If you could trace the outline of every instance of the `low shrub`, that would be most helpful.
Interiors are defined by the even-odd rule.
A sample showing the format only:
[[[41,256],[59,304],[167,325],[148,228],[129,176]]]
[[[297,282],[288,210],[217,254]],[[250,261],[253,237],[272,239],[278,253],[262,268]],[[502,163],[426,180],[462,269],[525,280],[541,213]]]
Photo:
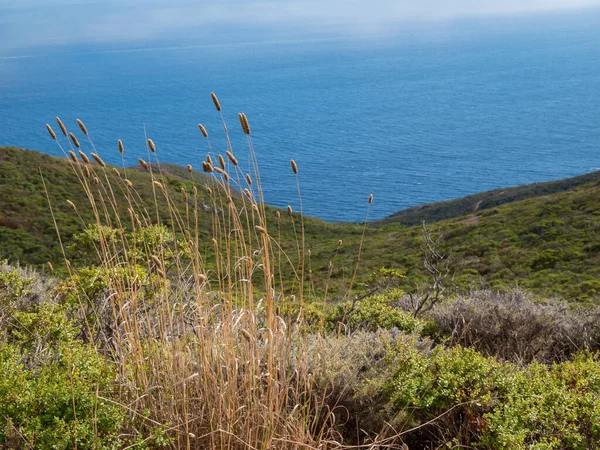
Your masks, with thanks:
[[[443,335],[447,336],[449,345],[460,345],[474,348],[486,355],[496,357],[500,359],[524,363],[535,361],[546,363],[568,360],[573,353],[586,349],[600,350],[600,330],[598,326],[600,315],[599,309],[576,310],[565,304],[550,302],[543,304],[534,302],[530,296],[521,290],[498,292],[482,290],[459,296],[447,302],[438,304],[429,314]]]

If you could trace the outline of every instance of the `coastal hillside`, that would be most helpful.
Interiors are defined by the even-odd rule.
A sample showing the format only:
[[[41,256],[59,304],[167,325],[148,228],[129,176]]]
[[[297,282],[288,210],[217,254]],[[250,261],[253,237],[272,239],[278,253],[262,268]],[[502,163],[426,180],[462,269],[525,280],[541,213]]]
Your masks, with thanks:
[[[519,186],[504,188],[483,192],[457,199],[420,205],[402,210],[376,222],[378,224],[398,223],[408,226],[420,225],[423,221],[429,223],[480,212],[502,205],[526,199],[564,192],[582,185],[600,181],[600,170],[591,173],[555,181],[535,183]]]
[[[384,222],[369,223],[366,228],[356,286],[366,288],[372,273],[383,267],[395,269],[405,276],[399,284],[408,291],[428,281],[428,273],[423,267],[422,233],[421,219],[429,224],[429,234],[443,234],[438,247],[448,258],[454,282],[460,288],[486,287],[503,288],[519,285],[545,297],[564,297],[573,301],[594,301],[600,294],[600,248],[598,244],[600,221],[598,172],[585,176],[485,193],[397,213]],[[25,265],[42,267],[49,261],[62,261],[62,250],[53,224],[50,203],[69,259],[79,257],[68,244],[73,236],[82,232],[92,216],[85,193],[66,158],[58,158],[32,151],[0,147],[0,257]],[[306,218],[306,247],[310,250],[311,280],[315,293],[322,291],[329,262],[335,254],[336,262],[330,278],[330,292],[336,293],[352,274],[362,234],[362,227],[355,224],[330,224],[317,219]],[[131,180],[136,187],[141,205],[150,211],[157,207],[161,220],[171,221],[168,208],[163,204],[153,204],[151,174],[139,167],[108,170],[104,176]],[[195,171],[190,175],[184,167],[163,165],[161,176],[176,206],[185,209],[181,188],[190,193],[194,184],[201,188],[211,179]],[[276,220],[277,209],[271,207],[268,216],[281,235],[283,249],[293,251],[294,227],[300,224],[289,219],[285,211],[280,212],[281,219]],[[211,228],[209,199],[204,189],[197,189],[197,200],[200,206],[199,228],[208,238]],[[67,200],[78,206],[78,216],[73,214]],[[338,239],[344,242],[343,248],[337,248]],[[368,208],[366,202],[356,208]],[[479,208],[468,213],[478,202]]]

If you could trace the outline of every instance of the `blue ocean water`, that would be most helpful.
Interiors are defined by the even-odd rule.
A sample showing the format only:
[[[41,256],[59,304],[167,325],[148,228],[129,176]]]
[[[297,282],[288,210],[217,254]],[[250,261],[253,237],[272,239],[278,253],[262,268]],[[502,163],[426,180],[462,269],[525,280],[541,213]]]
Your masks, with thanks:
[[[226,143],[219,117],[210,100],[210,91],[218,93],[237,156],[242,159],[248,148],[237,119],[237,112],[245,111],[250,121],[268,203],[298,208],[296,185],[288,162],[292,157],[298,162],[304,213],[331,221],[364,221],[369,193],[375,195],[369,217],[376,220],[413,205],[459,197],[490,189],[572,176],[600,168],[600,22],[507,22],[489,28],[455,24],[432,33],[406,33],[393,37],[368,40],[353,39],[155,47],[125,51],[71,48],[20,57],[0,58],[0,145],[15,145],[57,155],[61,154],[47,134],[44,125],[58,115],[76,132],[75,118],[83,119],[100,154],[107,162],[121,164],[116,139],[124,140],[126,164],[135,164],[138,157],[145,157],[144,128],[157,145],[160,161],[199,166],[208,149],[196,125],[201,121],[208,129],[214,150],[224,152]]]

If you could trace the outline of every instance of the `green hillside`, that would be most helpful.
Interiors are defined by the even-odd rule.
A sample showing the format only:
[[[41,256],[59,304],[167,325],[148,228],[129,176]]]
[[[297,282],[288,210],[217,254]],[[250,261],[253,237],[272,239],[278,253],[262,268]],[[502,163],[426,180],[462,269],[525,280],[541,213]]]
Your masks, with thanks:
[[[442,232],[441,250],[449,256],[455,283],[462,288],[486,286],[505,287],[520,285],[544,297],[564,297],[571,300],[590,301],[600,297],[600,209],[599,174],[596,173],[551,183],[544,183],[482,194],[396,214],[386,222],[371,223],[366,229],[356,285],[358,289],[365,289],[372,273],[382,267],[398,269],[407,276],[399,283],[407,291],[428,281],[423,265],[421,226],[405,226],[423,219],[432,224],[433,233]],[[35,152],[0,147],[0,257],[40,267],[48,261],[60,261],[62,256],[39,171],[43,174],[63,240],[68,243],[71,236],[84,230],[82,221],[73,214],[66,201],[74,202],[85,222],[90,220],[92,211],[86,210],[87,199],[66,158],[55,158]],[[352,224],[331,224],[307,217],[305,225],[310,272],[305,276],[315,293],[321,292],[328,274],[328,263],[334,259],[329,290],[333,294],[342,293],[355,268],[363,227]],[[163,166],[164,180],[178,209],[186,210],[180,191],[182,187],[189,193],[194,182],[199,186],[208,181],[205,176],[195,171],[192,179],[185,169]],[[279,234],[282,247],[290,254],[296,253],[293,226],[299,226],[297,213],[293,222],[283,211],[280,220],[276,220],[274,207],[271,214],[270,234]],[[140,194],[140,200],[149,211],[154,209],[151,178],[145,171],[128,169],[126,174]],[[211,212],[200,214],[201,228],[210,236]],[[167,223],[171,220],[164,204],[159,204],[159,216]],[[476,212],[461,216],[475,202],[482,202]],[[198,192],[199,202],[209,202],[201,188]],[[337,243],[340,238],[345,244],[338,249]],[[118,179],[110,170],[107,175]],[[448,216],[458,216],[445,220],[439,220]]]
[[[587,174],[555,181],[537,183],[498,189],[447,201],[437,202],[420,205],[399,211],[377,222],[378,224],[399,223],[407,226],[420,225],[423,221],[430,223],[483,211],[501,205],[534,197],[563,192],[584,184],[600,181],[600,171]]]

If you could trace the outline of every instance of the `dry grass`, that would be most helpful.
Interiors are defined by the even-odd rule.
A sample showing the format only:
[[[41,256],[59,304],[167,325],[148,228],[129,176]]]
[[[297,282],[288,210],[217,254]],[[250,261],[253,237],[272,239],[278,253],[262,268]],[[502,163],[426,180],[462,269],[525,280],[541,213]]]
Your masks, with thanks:
[[[211,147],[207,139],[208,155],[201,167],[214,178],[209,191],[212,220],[211,250],[206,251],[206,243],[200,241],[198,187],[182,194],[188,200],[184,211],[177,209],[169,194],[159,163],[157,147],[151,139],[147,139],[148,161],[138,158],[139,164],[151,173],[156,212],[140,208],[139,195],[131,182],[109,170],[90,142],[97,165],[86,165],[89,160],[81,150],[82,165],[76,158],[69,160],[87,196],[100,235],[96,250],[107,286],[104,304],[94,306],[87,328],[88,336],[102,336],[99,352],[113,359],[119,368],[120,401],[130,412],[131,423],[138,429],[166,428],[175,448],[242,449],[342,448],[344,444],[330,404],[329,388],[315,381],[329,355],[314,341],[322,338],[301,334],[300,318],[285,320],[276,313],[278,305],[287,298],[304,298],[304,220],[300,209],[301,232],[296,247],[298,255],[291,259],[270,232],[256,156],[246,115],[239,114],[242,131],[247,138],[250,173],[243,173],[231,147],[225,120],[223,126],[228,143],[227,160],[218,154],[219,167],[212,166]],[[157,222],[159,204],[167,205],[170,213],[169,230],[171,244],[167,247],[144,239],[127,241],[122,230],[141,232]],[[64,149],[49,126],[50,133],[67,156],[81,145],[71,132]],[[139,280],[139,267],[150,273],[151,289],[142,289]],[[295,282],[283,287],[282,272],[295,274]],[[118,205],[124,202],[128,206],[129,216],[120,217]],[[85,298],[79,298],[80,306],[88,317],[91,313]],[[292,160],[292,168],[300,195],[297,164]],[[211,98],[218,112],[223,110],[214,92]],[[376,448],[377,438],[370,435],[367,448]],[[87,128],[78,120],[79,129],[89,138]],[[201,134],[208,139],[206,128],[199,124]],[[121,155],[125,150],[120,139],[117,147]],[[190,178],[195,185],[193,170],[188,165]],[[70,273],[75,275],[78,271],[66,263]],[[64,124],[57,118],[61,130],[66,135]],[[106,229],[119,230],[114,234],[108,235]],[[288,211],[293,221],[295,216],[289,206]],[[70,202],[75,215],[78,209]]]

